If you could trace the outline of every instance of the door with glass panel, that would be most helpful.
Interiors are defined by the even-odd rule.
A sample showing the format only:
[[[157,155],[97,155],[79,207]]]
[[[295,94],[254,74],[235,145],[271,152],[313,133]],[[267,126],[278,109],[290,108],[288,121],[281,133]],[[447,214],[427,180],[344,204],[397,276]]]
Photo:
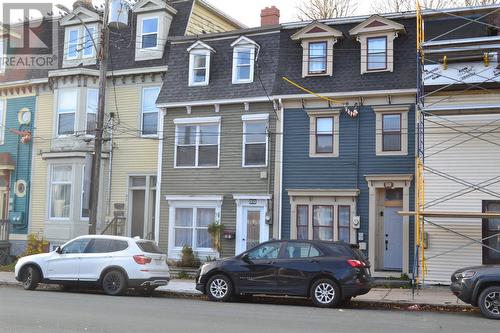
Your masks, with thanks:
[[[483,219],[483,233],[482,231],[483,244],[486,246],[483,246],[483,264],[500,264],[500,218],[492,218],[488,219]],[[485,201],[483,204],[483,212],[500,212],[500,201]]]
[[[133,237],[137,236],[146,239],[154,239],[155,223],[155,214],[156,186],[156,176],[141,176],[130,176],[129,181],[129,235]]]
[[[238,254],[243,252],[256,246],[262,242],[268,240],[268,233],[265,229],[265,211],[264,207],[246,206],[242,208],[242,215],[238,224],[237,225],[237,234],[236,253]]]

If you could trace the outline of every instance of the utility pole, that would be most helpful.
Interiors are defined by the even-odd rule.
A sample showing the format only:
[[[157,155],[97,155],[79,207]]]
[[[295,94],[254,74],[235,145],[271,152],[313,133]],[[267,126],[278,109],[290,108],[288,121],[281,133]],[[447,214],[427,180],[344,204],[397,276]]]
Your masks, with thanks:
[[[92,165],[91,181],[89,223],[90,221],[89,234],[96,234],[97,228],[97,222],[99,202],[99,195],[102,153],[103,143],[106,92],[109,42],[109,29],[108,25],[109,9],[109,0],[105,0],[104,6],[103,21],[101,32],[99,54],[99,83],[98,102],[97,117],[94,145],[94,153]]]

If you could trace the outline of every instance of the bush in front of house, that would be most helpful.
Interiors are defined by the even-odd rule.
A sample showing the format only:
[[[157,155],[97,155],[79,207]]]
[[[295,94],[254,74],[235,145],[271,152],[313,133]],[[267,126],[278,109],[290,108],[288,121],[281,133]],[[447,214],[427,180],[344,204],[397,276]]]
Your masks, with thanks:
[[[186,267],[197,268],[201,265],[200,261],[195,255],[191,247],[187,246],[184,246],[181,253],[181,260],[177,262],[177,266],[180,267]]]

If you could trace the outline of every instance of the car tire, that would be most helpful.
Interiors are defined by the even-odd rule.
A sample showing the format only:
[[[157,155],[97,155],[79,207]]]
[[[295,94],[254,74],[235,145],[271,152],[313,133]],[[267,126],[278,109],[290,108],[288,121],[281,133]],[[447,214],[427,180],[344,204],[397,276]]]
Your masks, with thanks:
[[[225,302],[230,300],[233,294],[233,288],[232,283],[226,275],[219,274],[210,278],[206,286],[206,293],[209,299],[209,300],[219,302]]]
[[[125,276],[121,271],[117,270],[112,270],[107,272],[104,276],[102,280],[102,287],[104,291],[107,295],[116,296],[121,295],[127,288],[127,280]]]
[[[500,286],[492,286],[483,290],[480,295],[478,299],[478,305],[482,315],[490,319],[500,320]]]
[[[29,266],[24,269],[23,268],[22,279],[22,284],[24,289],[27,290],[32,290],[36,289],[40,281],[41,276],[39,271],[36,267],[32,266]]]
[[[311,287],[310,296],[315,306],[325,308],[334,307],[340,304],[341,299],[341,292],[339,287],[336,282],[330,279],[320,279],[315,281]]]

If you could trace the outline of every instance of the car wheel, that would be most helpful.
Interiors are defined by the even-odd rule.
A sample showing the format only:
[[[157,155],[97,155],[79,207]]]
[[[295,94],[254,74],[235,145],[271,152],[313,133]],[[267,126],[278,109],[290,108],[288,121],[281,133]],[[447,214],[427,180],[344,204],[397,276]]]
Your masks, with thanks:
[[[106,273],[103,278],[102,285],[103,290],[106,294],[114,296],[122,294],[127,288],[127,283],[125,275],[121,271],[113,270]]]
[[[27,290],[32,290],[36,289],[40,281],[40,274],[38,269],[33,266],[29,266],[24,269],[24,271],[22,277],[22,284],[24,289]]]
[[[489,287],[482,291],[479,297],[478,304],[481,312],[486,318],[500,320],[500,286],[493,286]]]
[[[329,279],[321,279],[312,284],[310,294],[311,298],[314,304],[318,307],[322,307],[324,308],[337,306],[340,302],[341,298],[341,294],[340,289],[337,284],[333,281]]]
[[[209,279],[206,290],[208,298],[212,301],[216,301],[221,302],[228,301],[232,297],[233,289],[232,284],[230,280],[227,276],[223,275],[216,275]]]

